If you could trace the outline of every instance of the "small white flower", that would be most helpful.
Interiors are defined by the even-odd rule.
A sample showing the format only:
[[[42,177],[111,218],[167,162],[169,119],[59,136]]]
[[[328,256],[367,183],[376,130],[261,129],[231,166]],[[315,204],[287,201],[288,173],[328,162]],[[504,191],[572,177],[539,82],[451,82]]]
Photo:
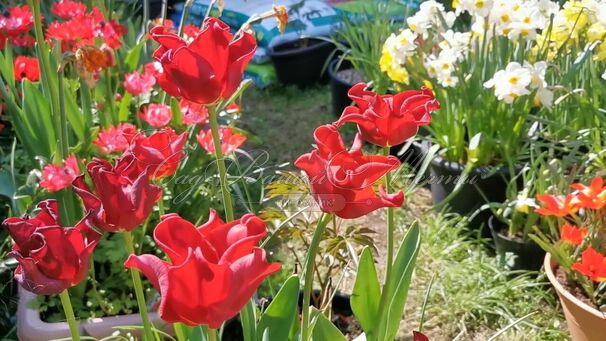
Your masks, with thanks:
[[[553,105],[554,95],[552,91],[546,88],[539,88],[536,95],[541,104],[546,107],[549,108]]]
[[[602,74],[601,78],[605,80],[606,80],[606,71]]]
[[[454,12],[446,12],[443,5],[433,0],[421,2],[419,11],[407,19],[408,27],[417,34],[427,38],[431,29],[432,29],[439,33],[451,27],[454,23],[456,16]],[[445,28],[443,22],[445,22],[446,26]]]
[[[532,89],[543,88],[547,86],[547,82],[545,80],[545,76],[547,68],[547,63],[543,61],[539,61],[533,65],[527,62],[524,62],[524,66],[530,73],[531,77],[531,81],[530,86]]]
[[[450,55],[451,53],[457,61],[461,61],[466,57],[470,47],[471,32],[456,32],[449,30],[441,34],[444,40],[439,43],[439,47],[443,50],[448,50]]]
[[[417,35],[409,29],[405,29],[397,35],[393,34],[389,37],[387,39],[384,46],[390,54],[396,63],[401,65],[406,63],[406,59],[411,56],[414,52],[416,48],[415,40],[417,39]]]
[[[507,65],[506,70],[499,70],[494,74],[493,78],[484,83],[485,88],[495,88],[495,95],[499,100],[503,100],[506,104],[511,104],[517,97],[530,94],[528,87],[530,85],[532,78],[529,70],[523,67],[518,62],[512,62]]]
[[[458,77],[454,76],[451,74],[444,73],[440,73],[439,75],[438,73],[437,79],[441,86],[446,87],[455,87],[458,83],[459,80]]]
[[[469,13],[473,16],[482,17],[486,17],[490,12],[492,8],[493,4],[493,0],[460,0],[458,4],[456,9],[456,13],[459,14],[465,11]]]

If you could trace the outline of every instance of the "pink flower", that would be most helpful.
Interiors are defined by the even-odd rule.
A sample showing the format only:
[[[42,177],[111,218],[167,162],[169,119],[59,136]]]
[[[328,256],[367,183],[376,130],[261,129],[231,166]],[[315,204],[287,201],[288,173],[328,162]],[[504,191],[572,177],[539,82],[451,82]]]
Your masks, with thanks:
[[[126,74],[125,77],[124,83],[125,90],[134,96],[137,96],[143,93],[149,93],[152,89],[156,82],[155,77],[147,72],[142,74],[136,71]]]
[[[187,125],[191,125],[204,123],[208,123],[208,111],[206,106],[188,101],[184,99],[180,100],[180,105],[181,111],[183,124]]]
[[[243,134],[239,133],[234,134],[232,129],[228,127],[220,127],[219,130],[219,135],[221,140],[222,152],[225,155],[230,153],[234,151],[238,148],[245,142],[247,138]],[[211,130],[201,130],[197,136],[197,139],[202,148],[204,148],[207,152],[212,154],[215,153]]]
[[[97,148],[100,154],[105,155],[110,153],[123,152],[129,147],[129,140],[125,134],[131,134],[132,132],[136,132],[136,127],[129,123],[124,123],[114,127],[113,125],[107,129],[103,128],[98,135],[96,140],[92,142],[97,146]]]
[[[172,118],[172,113],[170,107],[164,104],[149,104],[144,110],[144,111],[139,113],[140,118],[142,119],[150,125],[156,128],[160,128],[169,124]]]
[[[64,165],[49,164],[44,167],[42,173],[42,180],[39,185],[44,188],[49,192],[56,192],[61,190],[70,186],[72,182],[80,173],[76,157],[74,155],[70,155],[65,160]]]
[[[157,77],[160,76],[163,72],[163,68],[161,63],[156,61],[145,64],[144,69],[145,74],[149,74],[155,76],[153,77]]]

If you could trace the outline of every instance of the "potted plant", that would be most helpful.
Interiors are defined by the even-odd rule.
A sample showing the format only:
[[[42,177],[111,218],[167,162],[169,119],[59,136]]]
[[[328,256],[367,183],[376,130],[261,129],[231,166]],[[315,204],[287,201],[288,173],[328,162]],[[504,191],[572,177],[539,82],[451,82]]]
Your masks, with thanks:
[[[545,80],[546,64],[531,53],[540,45],[533,39],[539,32],[548,28],[551,14],[558,9],[556,2],[535,11],[534,3],[525,2],[514,8],[507,1],[496,1],[483,6],[478,2],[458,2],[455,11],[448,11],[437,1],[424,1],[416,14],[407,19],[408,27],[389,37],[385,42],[381,59],[381,68],[393,81],[396,88],[409,84],[430,86],[442,104],[442,111],[435,116],[428,128],[433,142],[441,147],[441,152],[431,161],[431,186],[434,203],[443,203],[447,198],[454,212],[470,214],[486,202],[504,202],[507,183],[516,176],[517,165],[521,162],[528,147],[526,142],[531,124],[529,118],[530,112],[546,110],[552,103],[552,88]],[[486,222],[488,216],[480,214],[470,224],[476,227]],[[527,13],[535,13],[529,26],[520,27]],[[511,20],[503,21],[500,14],[507,15]]]
[[[488,219],[488,224],[494,243],[497,256],[501,264],[511,270],[529,270],[538,271],[543,263],[545,252],[529,236],[536,230],[542,231],[546,236],[552,234],[546,224],[534,210],[539,206],[535,200],[536,195],[542,193],[552,187],[569,184],[576,174],[570,171],[565,163],[557,159],[547,160],[548,153],[544,152],[518,173],[509,184],[507,190],[507,200],[502,203],[494,203],[486,205],[491,208],[493,215]]]
[[[276,70],[276,74],[280,82],[284,84],[290,84],[305,87],[316,84],[319,80],[326,81],[327,77],[323,72],[324,66],[332,54],[335,48],[331,41],[322,37],[305,36],[301,33],[305,31],[308,25],[312,25],[313,20],[319,16],[324,15],[321,10],[315,8],[319,6],[321,8],[320,4],[316,2],[307,0],[302,0],[289,5],[288,12],[289,21],[286,27],[286,32],[295,31],[298,33],[298,38],[293,40],[283,41],[270,46],[268,53]]]
[[[542,203],[541,208],[535,209],[537,213],[543,215],[559,238],[551,238],[537,229],[531,237],[548,253],[545,258],[545,270],[560,299],[573,341],[590,341],[603,339],[606,326],[606,263],[604,241],[604,218],[606,203],[606,190],[602,176],[595,176],[589,184],[577,183],[571,184],[572,191],[565,194],[539,194],[536,199]]]

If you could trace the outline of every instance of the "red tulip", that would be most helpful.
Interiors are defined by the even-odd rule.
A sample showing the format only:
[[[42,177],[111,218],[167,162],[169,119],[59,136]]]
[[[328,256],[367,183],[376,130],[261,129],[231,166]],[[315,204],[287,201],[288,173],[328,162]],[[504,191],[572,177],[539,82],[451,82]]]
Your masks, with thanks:
[[[221,141],[221,146],[222,154],[226,155],[233,152],[241,146],[245,142],[247,138],[243,134],[239,133],[234,134],[232,129],[228,127],[220,127],[219,130],[219,134]],[[215,153],[215,149],[211,130],[201,130],[197,136],[197,139],[201,147],[205,149],[208,153],[213,154]]]
[[[64,165],[49,164],[44,167],[42,171],[42,180],[39,185],[50,192],[56,192],[61,190],[70,186],[72,182],[80,173],[77,159],[74,155],[70,155],[65,160]]]
[[[379,208],[386,207],[400,207],[403,202],[403,192],[391,194],[385,193],[383,187],[379,186],[380,196],[376,195],[372,185],[388,172],[398,168],[400,163],[396,157],[390,156],[378,156],[363,155],[361,148],[363,143],[358,133],[352,147],[348,152],[335,125],[325,125],[317,128],[314,133],[317,149],[298,158],[295,162],[295,166],[306,172],[310,181],[312,194],[323,212],[334,213],[341,218],[352,219],[365,215]]]
[[[345,109],[341,117],[335,124],[339,126],[347,122],[356,123],[364,140],[383,147],[399,145],[415,135],[419,127],[431,123],[431,112],[440,108],[440,104],[434,97],[431,90],[425,89],[420,91],[414,90],[405,91],[398,94],[381,96],[366,89],[366,84],[360,83],[352,87],[347,95],[356,102],[357,106],[350,106]]]
[[[33,217],[26,215],[21,218],[14,217],[6,219],[3,224],[15,242],[12,250],[8,255],[16,258],[20,264],[15,271],[15,278],[20,285],[27,290],[36,294],[44,295],[57,294],[68,288],[76,285],[87,276],[90,257],[101,235],[89,227],[87,216],[73,228],[64,228],[59,221],[58,206],[56,200],[48,200],[39,203],[38,208],[42,211]]]
[[[21,81],[24,79],[34,82],[38,81],[40,78],[40,72],[39,63],[37,58],[33,57],[18,56],[15,60],[14,65],[14,75],[16,81]]]
[[[249,213],[240,219],[225,224],[211,208],[209,222],[197,228],[189,222],[174,214],[165,215],[154,231],[154,238],[157,244],[170,258],[170,263],[152,255],[131,255],[125,263],[125,267],[139,269],[152,283],[161,295],[159,314],[162,319],[170,323],[181,322],[191,326],[200,325],[207,325],[211,328],[219,328],[223,322],[235,316],[243,307],[266,277],[280,269],[280,264],[267,262],[265,250],[255,247],[266,234],[265,222]]]
[[[93,144],[95,144],[100,154],[105,155],[117,152],[123,152],[129,147],[129,140],[127,136],[134,133],[136,134],[136,127],[129,123],[120,123],[117,127],[111,126],[108,129],[102,128]]]
[[[181,97],[200,104],[208,104],[213,103],[219,99],[227,99],[233,94],[239,85],[245,68],[256,51],[256,39],[251,34],[244,32],[234,40],[228,25],[215,18],[207,18],[204,22],[204,27],[191,43],[188,43],[175,34],[170,32],[163,26],[154,27],[151,31],[151,37],[161,45],[154,53],[154,58],[162,63],[163,73],[158,76],[158,82],[165,91],[172,96]]]
[[[162,130],[154,133],[148,137],[142,134],[135,135],[132,139],[128,153],[133,155],[136,167],[131,168],[135,177],[138,173],[148,169],[151,179],[157,179],[169,176],[175,173],[180,162],[183,157],[183,147],[187,138],[186,132],[178,135],[171,128],[166,128]]]
[[[152,103],[145,107],[143,111],[138,114],[140,118],[153,127],[160,128],[169,124],[172,118],[172,112],[170,107],[164,104],[156,104]]]
[[[138,173],[136,177],[132,178],[134,163],[132,156],[128,155],[117,161],[115,167],[105,160],[94,159],[87,165],[87,169],[96,190],[96,195],[85,182],[83,174],[73,181],[74,190],[81,198],[86,209],[92,212],[92,221],[95,226],[108,232],[130,231],[143,223],[151,213],[154,205],[161,197],[162,189],[149,183],[148,169]]]
[[[203,124],[208,123],[208,109],[203,105],[195,103],[190,102],[182,99],[180,102],[180,109],[182,117],[182,122],[186,125]]]
[[[126,74],[123,84],[126,91],[134,96],[137,96],[141,94],[151,92],[156,82],[154,75],[146,72],[142,74],[136,71]]]

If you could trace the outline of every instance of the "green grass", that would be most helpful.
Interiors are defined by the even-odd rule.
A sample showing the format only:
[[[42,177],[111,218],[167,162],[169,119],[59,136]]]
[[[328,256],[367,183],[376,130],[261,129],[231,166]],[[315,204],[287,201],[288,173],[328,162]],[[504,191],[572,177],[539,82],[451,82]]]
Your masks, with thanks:
[[[245,148],[261,148],[269,152],[269,164],[281,164],[287,162],[293,162],[299,156],[310,151],[313,140],[313,130],[320,125],[332,122],[337,118],[331,114],[329,88],[325,86],[303,90],[290,86],[275,86],[270,88],[261,90],[257,89],[252,89],[246,92],[243,97],[242,116],[238,123],[238,127],[248,131],[255,136]]]
[[[565,322],[555,294],[544,276],[534,272],[522,273],[507,272],[500,268],[495,258],[487,254],[485,245],[467,234],[464,220],[455,215],[427,214],[420,219],[422,230],[422,244],[417,265],[415,278],[407,305],[407,316],[405,325],[407,330],[418,329],[424,299],[433,277],[426,307],[424,328],[431,340],[487,340],[502,329],[529,314],[531,315],[515,325],[494,340],[566,340]],[[399,226],[409,226],[407,222]]]

